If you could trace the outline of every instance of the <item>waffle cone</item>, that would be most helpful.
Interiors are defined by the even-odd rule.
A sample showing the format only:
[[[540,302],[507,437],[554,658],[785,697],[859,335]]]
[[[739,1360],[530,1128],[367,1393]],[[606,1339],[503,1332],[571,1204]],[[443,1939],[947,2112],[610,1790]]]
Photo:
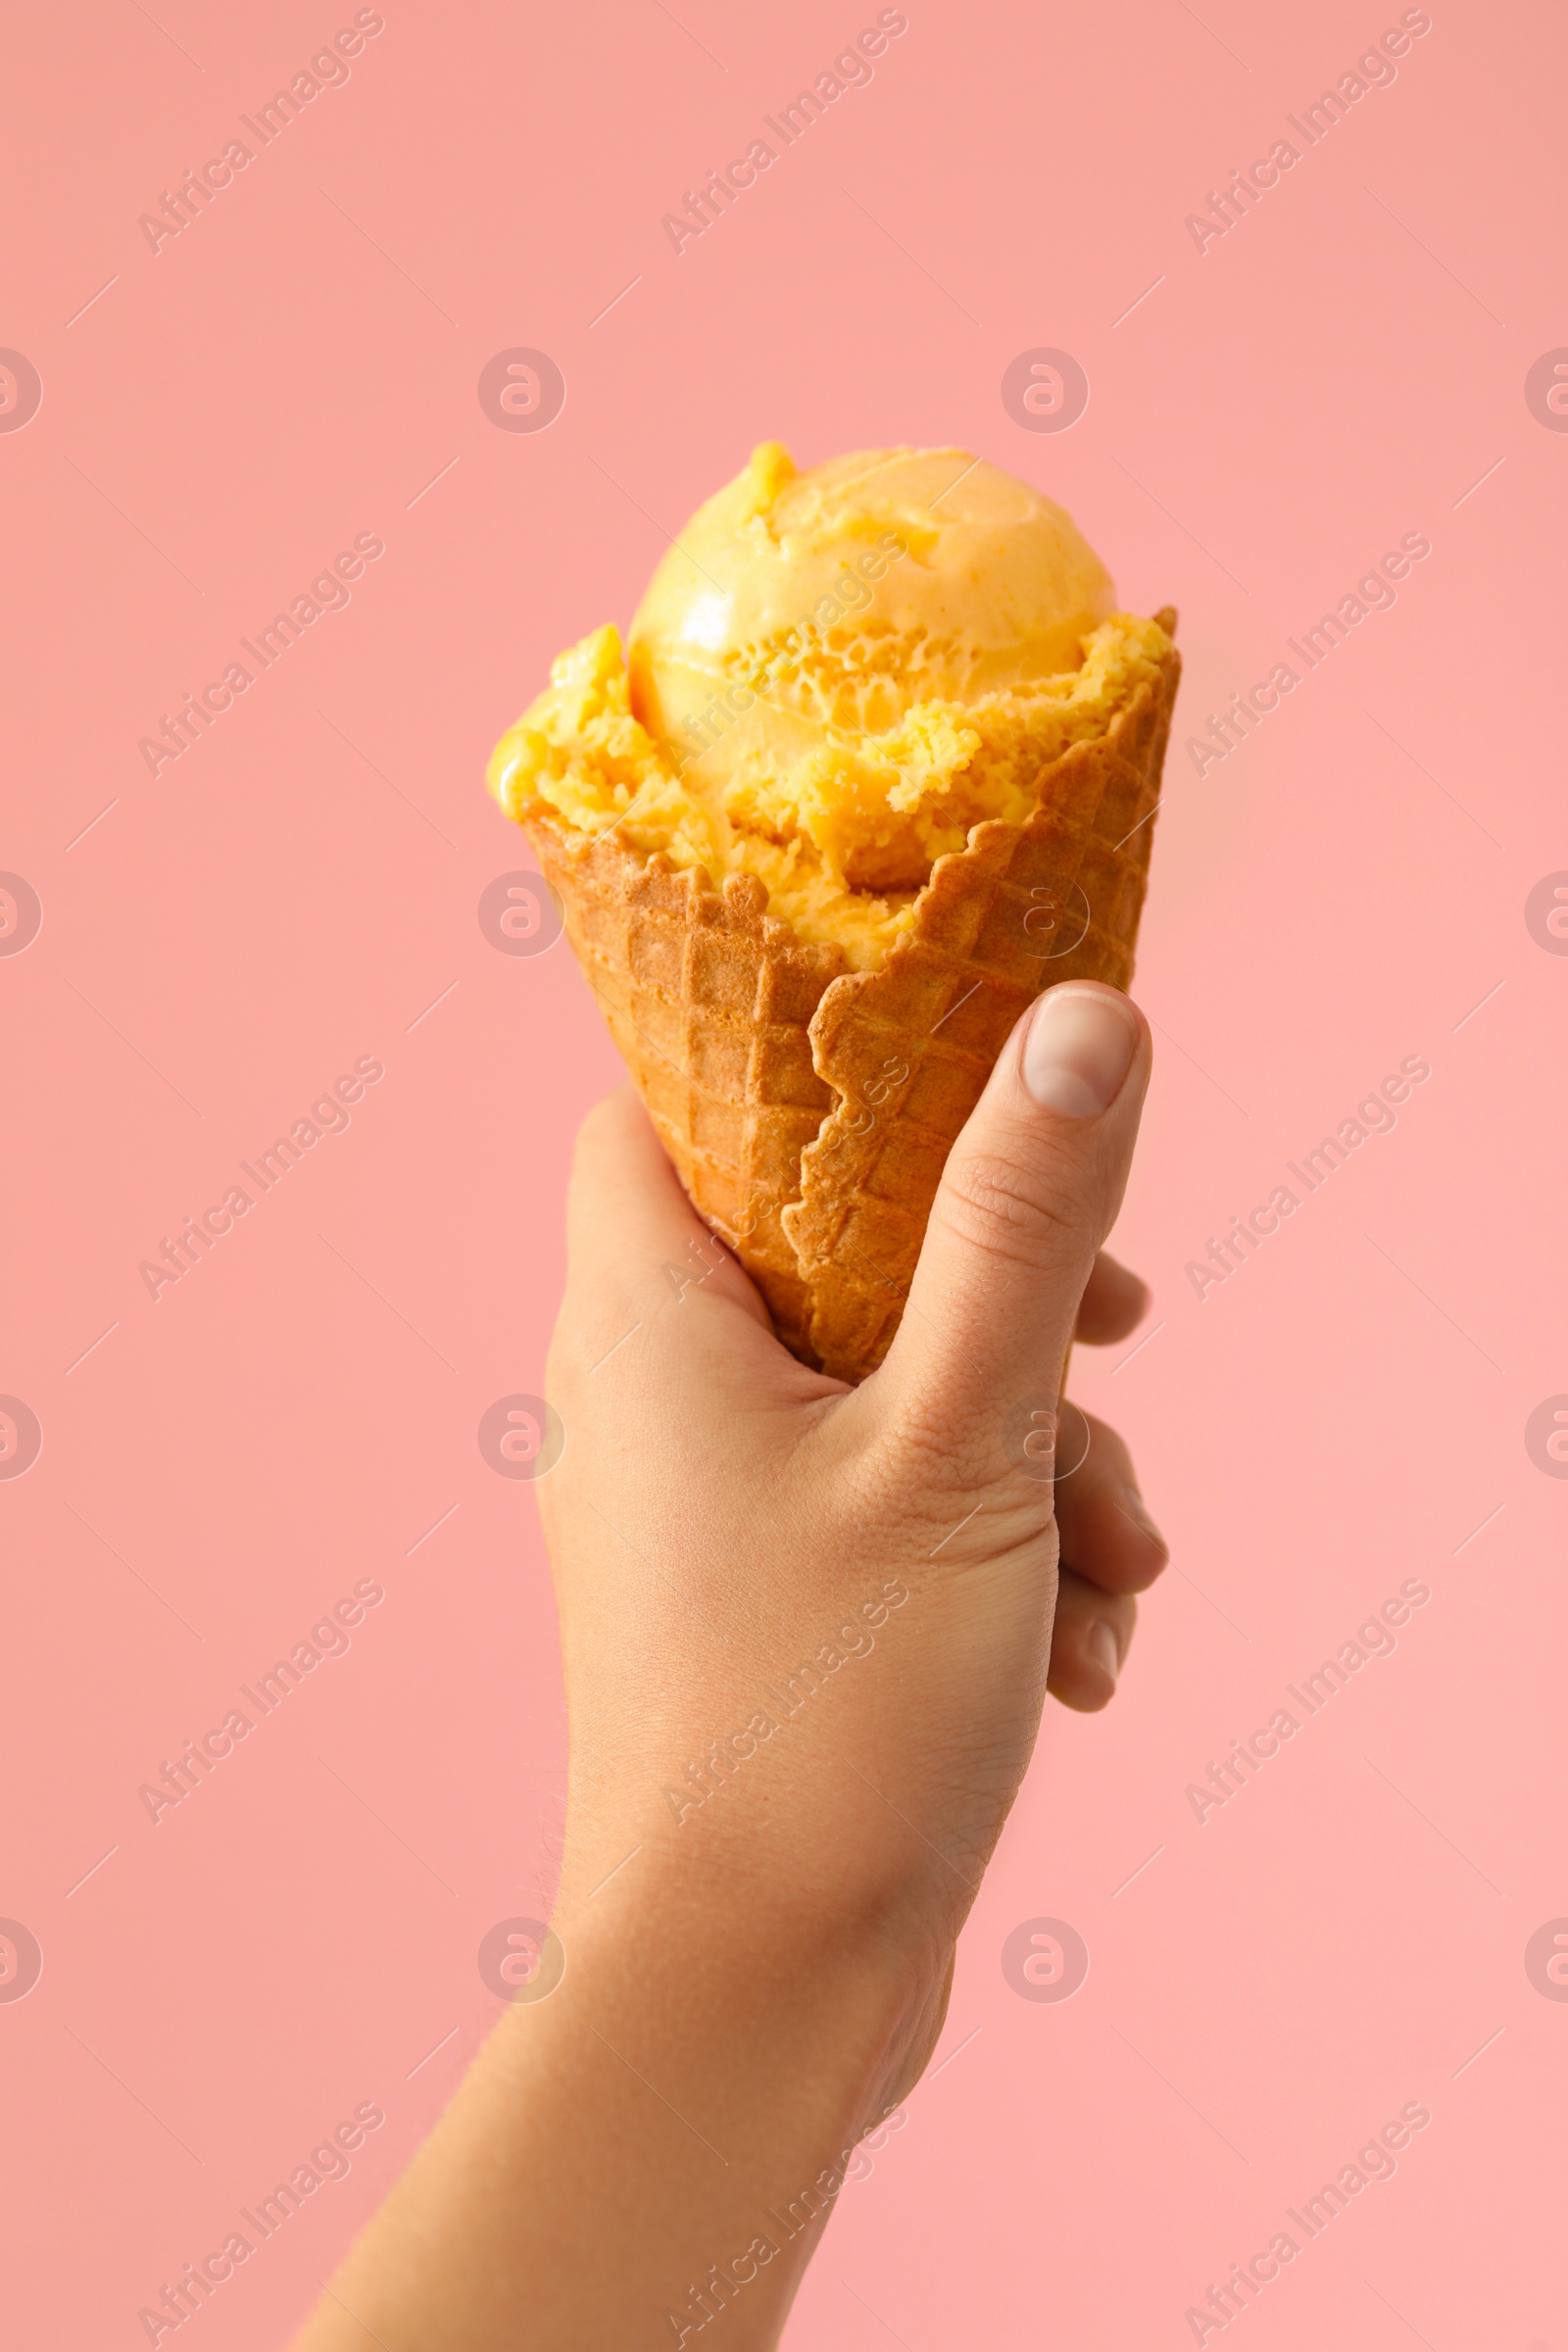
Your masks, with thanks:
[[[587,844],[536,802],[523,818],[574,948],[657,1129],[696,1208],[736,1253],[766,1300],[781,1338],[800,1358],[853,1382],[876,1368],[896,1333],[945,1161],[1020,1012],[1044,988],[1074,978],[1128,987],[1180,659],[1172,650],[1155,680],[1139,686],[1102,737],[1077,744],[1041,770],[1038,807],[1023,823],[989,821],[972,828],[964,851],[940,858],[883,967],[849,972],[841,949],[810,945],[765,911],[766,892],[755,875],[731,875],[717,891],[707,874],[638,851],[615,826]],[[1156,616],[1169,635],[1176,617],[1168,609]]]

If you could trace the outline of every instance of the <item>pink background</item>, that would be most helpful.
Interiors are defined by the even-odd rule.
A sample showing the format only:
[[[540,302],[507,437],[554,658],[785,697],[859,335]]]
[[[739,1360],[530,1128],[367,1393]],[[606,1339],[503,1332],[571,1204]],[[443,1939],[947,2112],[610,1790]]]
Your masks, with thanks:
[[[508,958],[480,934],[479,893],[529,856],[481,791],[484,758],[565,643],[631,609],[670,531],[766,435],[808,462],[889,440],[963,443],[1065,502],[1138,612],[1175,601],[1188,665],[1137,980],[1161,1054],[1118,1249],[1157,1290],[1148,1345],[1074,1361],[1076,1393],[1126,1429],[1174,1552],[1108,1715],[1052,1720],[963,1943],[940,2071],[836,2217],[788,2333],[800,2347],[1191,2343],[1184,2313],[1410,2100],[1433,2124],[1247,2314],[1252,2348],[1568,2348],[1562,2073],[1568,2014],[1526,1978],[1526,1940],[1568,1907],[1561,1762],[1562,1486],[1526,1453],[1527,1416],[1568,1384],[1559,1250],[1563,960],[1526,929],[1527,894],[1568,861],[1559,733],[1533,679],[1559,667],[1567,446],[1526,408],[1526,369],[1568,336],[1558,154],[1566,29],[1544,0],[1433,8],[1434,28],[1242,224],[1200,256],[1183,220],[1398,19],[1396,6],[931,7],[715,228],[675,256],[659,222],[876,15],[825,0],[776,13],[711,0],[556,12],[387,2],[385,30],[196,223],[154,255],[136,224],[354,12],[117,4],[24,18],[3,170],[13,256],[0,337],[41,371],[43,407],[0,451],[11,512],[1,860],[42,898],[42,932],[0,969],[7,1132],[1,1387],[40,1416],[42,1456],[0,1494],[5,1562],[0,1743],[8,1807],[0,1909],[39,1938],[43,1977],[0,2017],[8,2335],[21,2344],[134,2345],[138,2312],[363,2101],[388,2122],[200,2316],[209,2350],[273,2347],[435,2116],[496,2010],[473,1956],[491,1923],[548,1903],[564,1777],[553,1611],[531,1494],[486,1467],[474,1432],[492,1399],[538,1387],[562,1271],[562,1193],[571,1133],[617,1064],[566,950]],[[337,1134],[155,1305],[136,1266],[362,1054],[386,1068]],[[1247,744],[1200,779],[1180,743],[1410,531],[1434,552]],[[1200,1303],[1183,1266],[1410,1054],[1432,1079],[1252,1261]],[[137,1790],[363,1578],[386,1592],[337,1657],[155,1827]],[[387,552],[179,762],[149,776],[137,743],[363,531]],[[1250,1786],[1200,1826],[1185,1788],[1412,1576],[1433,1599]],[[1087,415],[1059,437],[1022,431],[999,398],[1004,368],[1034,345],[1071,351],[1093,385]],[[1061,2007],[1018,1999],[999,1966],[1008,1933],[1041,1914],[1071,1921],[1093,1953],[1087,1984]],[[474,390],[485,362],[513,345],[549,352],[569,389],[547,432],[498,431]]]

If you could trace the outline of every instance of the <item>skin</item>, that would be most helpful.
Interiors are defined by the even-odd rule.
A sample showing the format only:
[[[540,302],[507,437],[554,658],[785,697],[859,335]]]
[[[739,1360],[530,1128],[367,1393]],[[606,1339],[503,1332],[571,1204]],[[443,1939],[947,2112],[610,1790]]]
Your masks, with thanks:
[[[951,1156],[900,1334],[882,1369],[854,1391],[786,1354],[753,1287],[694,1214],[629,1089],[599,1105],[580,1137],[569,1203],[569,1277],[547,1378],[567,1447],[538,1492],[557,1588],[571,1742],[565,1855],[554,1927],[566,1965],[555,1989],[508,2008],[435,2132],[351,2253],[298,2340],[302,2352],[501,2352],[525,2340],[565,2352],[700,2344],[717,2325],[730,2352],[773,2346],[856,2146],[917,2082],[942,2029],[957,1936],[1027,1765],[1047,1690],[1077,1710],[1105,1705],[1132,1637],[1137,1599],[1167,1559],[1115,1433],[1062,1407],[1055,1481],[1031,1474],[1006,1423],[1015,1401],[1054,1397],[1068,1344],[1125,1339],[1148,1307],[1144,1285],[1100,1250],[1120,1204],[1150,1068],[1149,1027],[1124,998],[1075,984],[1120,1010],[1132,1059],[1107,1107],[1076,1116],[1041,1105],[1025,1081],[1025,1014]]]

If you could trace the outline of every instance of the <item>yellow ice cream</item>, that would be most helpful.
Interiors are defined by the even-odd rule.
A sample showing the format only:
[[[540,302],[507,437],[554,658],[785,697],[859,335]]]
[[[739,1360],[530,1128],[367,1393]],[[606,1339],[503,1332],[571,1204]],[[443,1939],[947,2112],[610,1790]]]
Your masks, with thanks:
[[[615,630],[604,627],[555,662],[551,685],[496,748],[489,782],[505,810],[525,821],[532,810],[587,837],[615,821],[640,850],[664,850],[678,865],[758,874],[776,913],[808,942],[838,942],[858,969],[883,963],[937,858],[961,849],[976,822],[1028,815],[1040,768],[1078,740],[1099,736],[1169,650],[1159,625],[1116,612],[1113,583],[1067,514],[1032,487],[958,449],[853,454],[800,474],[781,446],[762,444],[742,473],[701,509],[657,570],[632,628],[626,662]]]

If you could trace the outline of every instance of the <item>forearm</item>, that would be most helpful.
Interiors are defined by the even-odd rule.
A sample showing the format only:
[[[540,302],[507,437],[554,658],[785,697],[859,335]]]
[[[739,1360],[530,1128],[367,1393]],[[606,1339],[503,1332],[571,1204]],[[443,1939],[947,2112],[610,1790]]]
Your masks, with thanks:
[[[557,1922],[567,1959],[561,1984],[544,2000],[514,2005],[482,2051],[434,2135],[356,2246],[301,2340],[300,2352],[363,2352],[369,2329],[393,2351],[498,2352],[526,2336],[563,2352],[630,2352],[694,2343],[709,2319],[723,2311],[729,2352],[772,2345],[859,2133],[893,2101],[912,2016],[924,2005],[863,1939],[844,1944],[772,1907],[741,1922],[710,1890],[645,1879],[617,1909],[565,1911]]]

